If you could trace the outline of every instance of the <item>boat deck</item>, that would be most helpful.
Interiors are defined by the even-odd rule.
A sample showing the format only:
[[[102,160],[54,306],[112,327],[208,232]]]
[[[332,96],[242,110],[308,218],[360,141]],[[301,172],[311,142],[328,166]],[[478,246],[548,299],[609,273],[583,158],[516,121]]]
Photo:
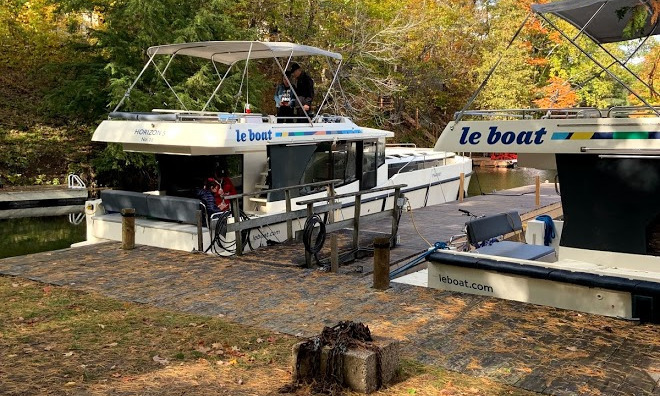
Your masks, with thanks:
[[[299,336],[318,334],[325,325],[333,325],[342,319],[364,322],[378,335],[393,337],[402,341],[404,357],[475,376],[483,376],[524,389],[545,394],[660,395],[660,325],[640,325],[634,322],[517,302],[393,283],[389,290],[381,293],[372,289],[370,277],[330,274],[291,265],[291,261],[303,255],[302,245],[267,248],[259,254],[227,258],[140,246],[130,251],[121,250],[118,243],[107,243],[0,260],[0,273],[102,294],[116,299],[137,302],[174,310],[213,316],[221,314],[233,321]],[[519,194],[527,190],[506,191],[507,196],[485,196],[469,198],[465,202],[446,204],[414,211],[417,228],[431,241],[443,239],[459,230],[466,218],[457,212],[459,206],[482,214],[514,208],[534,209],[534,194]],[[426,244],[416,234],[410,221],[401,221],[401,244],[391,252],[393,260],[425,248]],[[366,241],[380,229],[376,223],[364,233]],[[542,203],[553,205],[557,196],[542,196]],[[288,256],[281,255],[286,247]]]

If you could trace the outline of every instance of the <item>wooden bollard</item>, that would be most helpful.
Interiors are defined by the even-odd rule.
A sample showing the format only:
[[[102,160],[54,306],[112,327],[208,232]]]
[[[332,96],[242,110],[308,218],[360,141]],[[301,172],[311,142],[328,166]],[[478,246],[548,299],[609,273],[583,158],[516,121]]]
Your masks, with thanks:
[[[389,288],[390,250],[390,237],[379,237],[374,239],[374,259],[373,282],[373,288],[380,290],[385,290]]]
[[[535,189],[535,203],[536,207],[540,207],[540,176],[536,176],[535,183],[536,188]]]
[[[464,200],[464,194],[465,190],[464,186],[465,182],[465,174],[461,172],[459,178],[459,185],[458,200],[459,202],[463,202]]]
[[[201,210],[197,210],[196,215],[197,232],[198,240],[198,252],[203,252],[203,227],[202,212]],[[207,226],[209,229],[211,228],[210,219],[208,219],[208,222]]]
[[[331,234],[330,238],[331,238],[331,273],[337,273],[339,268],[338,245],[337,235],[335,234]]]
[[[135,208],[125,208],[121,210],[122,222],[122,243],[121,248],[125,250],[130,250],[135,248]]]

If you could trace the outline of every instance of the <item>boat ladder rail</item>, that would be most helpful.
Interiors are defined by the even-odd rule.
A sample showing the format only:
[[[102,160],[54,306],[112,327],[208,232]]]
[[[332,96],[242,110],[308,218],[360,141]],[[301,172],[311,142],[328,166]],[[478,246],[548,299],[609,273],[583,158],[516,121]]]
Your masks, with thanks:
[[[73,174],[69,174],[67,180],[67,182],[68,188],[73,189],[85,189],[87,188],[83,180],[77,175]]]

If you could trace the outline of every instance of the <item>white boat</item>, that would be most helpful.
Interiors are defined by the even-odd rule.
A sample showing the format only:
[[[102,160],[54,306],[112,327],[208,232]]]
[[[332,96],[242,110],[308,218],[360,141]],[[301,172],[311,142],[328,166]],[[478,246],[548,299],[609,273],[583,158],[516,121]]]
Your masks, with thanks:
[[[134,205],[147,219],[138,219],[136,226],[136,243],[190,251],[198,248],[199,231],[193,226],[194,214],[180,214],[190,201],[171,199],[167,197],[194,197],[194,190],[200,187],[206,178],[227,170],[240,196],[240,205],[246,216],[253,218],[277,215],[286,211],[285,192],[277,188],[338,180],[334,185],[334,193],[341,194],[403,184],[402,191],[412,208],[456,200],[462,174],[466,189],[473,169],[471,159],[453,153],[408,147],[385,147],[386,139],[394,136],[391,132],[358,126],[349,118],[339,115],[328,115],[322,111],[337,78],[342,58],[340,54],[308,46],[278,42],[196,42],[152,47],[148,49],[149,60],[125,96],[127,98],[140,77],[157,56],[169,57],[168,66],[158,72],[164,80],[170,62],[182,57],[200,58],[212,63],[220,81],[203,108],[192,111],[180,103],[181,110],[157,109],[146,113],[118,112],[123,100],[94,133],[92,141],[122,144],[124,150],[156,154],[159,170],[159,189],[148,193],[148,203],[142,194],[127,193],[87,202],[87,243],[121,239],[120,216],[116,212],[121,206]],[[232,69],[244,63],[243,76],[247,75],[248,62],[269,58],[273,60],[283,75],[293,57],[320,56],[328,60],[328,70],[334,71],[334,77],[315,114],[304,114],[301,122],[253,112],[220,112],[207,109]],[[280,222],[249,233],[249,244],[254,248],[270,241],[283,242],[286,224]],[[393,209],[393,192],[363,194],[361,213],[365,214]],[[324,186],[315,185],[295,189],[290,192],[293,210],[297,202],[328,195]],[[210,231],[203,227],[203,245],[205,251],[216,239],[214,222]],[[344,207],[336,216],[351,217],[353,212],[345,209],[355,203],[349,199],[340,200]],[[232,241],[232,235],[228,234],[220,242],[225,249]],[[250,101],[238,92],[241,107]],[[294,223],[294,231],[303,228],[300,221]],[[233,222],[231,216],[223,216],[224,221]],[[175,220],[183,224],[174,224],[163,220]],[[227,68],[222,74],[218,67]]]
[[[435,279],[444,274],[452,279],[465,280],[464,285],[479,284],[489,288],[449,287],[454,290],[651,322],[660,323],[660,107],[654,107],[573,41],[569,40],[606,72],[627,88],[645,104],[640,107],[493,110],[489,111],[462,111],[449,123],[437,142],[436,149],[466,152],[517,152],[519,165],[542,169],[557,169],[560,186],[564,221],[554,221],[558,234],[553,243],[557,248],[557,261],[551,263],[458,252],[442,252],[432,261],[433,271],[429,270],[429,286],[446,288]],[[552,17],[564,18],[600,46],[604,43],[624,41],[623,30],[630,18],[630,12],[623,18],[617,17],[617,10],[644,5],[636,0],[567,0],[533,5],[532,10],[554,28]],[[544,225],[533,221],[528,228],[528,241],[543,244]],[[635,38],[652,36],[660,33],[659,23],[651,24],[652,12],[648,6],[646,26]],[[566,39],[570,39],[566,33],[559,31]]]

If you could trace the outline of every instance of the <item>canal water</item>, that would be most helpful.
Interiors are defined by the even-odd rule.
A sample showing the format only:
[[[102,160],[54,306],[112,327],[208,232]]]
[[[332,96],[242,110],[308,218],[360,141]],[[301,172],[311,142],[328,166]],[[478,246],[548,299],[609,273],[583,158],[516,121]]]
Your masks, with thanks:
[[[62,216],[40,217],[30,217],[0,220],[0,258],[60,249],[69,247],[71,244],[85,240],[85,221],[75,224],[74,218],[68,215]],[[545,171],[528,168],[517,168],[513,169],[499,168],[484,168],[476,167],[468,189],[468,195],[472,196],[491,193],[495,190],[500,190],[534,184],[536,175],[541,176],[541,181],[554,181],[555,171]]]
[[[70,219],[69,215],[62,216],[34,217],[26,217],[0,220],[0,258],[23,255],[33,253],[56,250],[70,247],[71,244],[85,240],[85,220],[76,225],[75,215]],[[81,204],[81,212],[83,207]]]

